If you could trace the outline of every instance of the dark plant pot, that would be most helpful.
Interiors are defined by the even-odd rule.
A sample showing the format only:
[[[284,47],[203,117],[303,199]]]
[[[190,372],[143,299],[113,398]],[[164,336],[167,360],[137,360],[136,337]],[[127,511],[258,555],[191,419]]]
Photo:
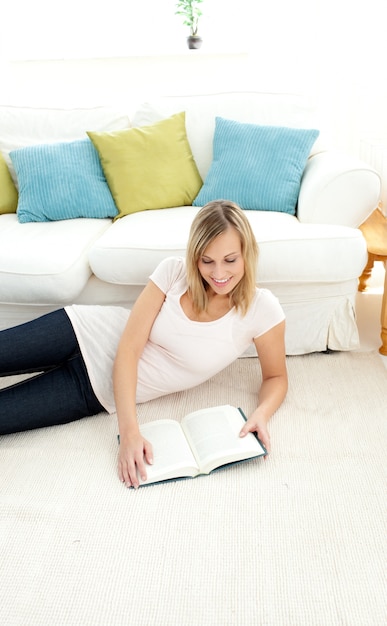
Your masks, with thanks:
[[[187,39],[188,48],[191,49],[198,49],[201,47],[202,43],[202,38],[198,36],[188,36]]]

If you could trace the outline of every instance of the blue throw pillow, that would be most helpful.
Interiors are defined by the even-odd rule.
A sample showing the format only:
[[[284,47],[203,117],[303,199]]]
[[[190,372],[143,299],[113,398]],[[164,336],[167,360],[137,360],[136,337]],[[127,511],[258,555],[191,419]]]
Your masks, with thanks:
[[[218,199],[227,199],[235,202],[244,209],[285,212],[294,215],[298,198],[301,178],[306,162],[312,147],[319,134],[319,130],[248,124],[217,117],[215,127],[213,147],[213,160],[204,184],[193,202],[194,206],[202,206],[208,202]]]
[[[52,221],[79,218],[103,218],[114,217],[119,214],[104,175],[97,152],[89,138],[70,142],[30,146],[12,151],[10,155],[16,172],[19,191],[17,214],[20,223]]]

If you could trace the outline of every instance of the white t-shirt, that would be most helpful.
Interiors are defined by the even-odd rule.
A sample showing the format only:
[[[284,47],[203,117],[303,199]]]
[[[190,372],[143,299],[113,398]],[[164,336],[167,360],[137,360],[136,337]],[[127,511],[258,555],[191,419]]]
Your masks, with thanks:
[[[179,257],[170,257],[161,262],[149,278],[167,295],[151,330],[150,336],[138,364],[138,379],[136,401],[140,403],[171,393],[193,387],[209,379],[243,354],[255,338],[265,333],[284,319],[284,313],[276,297],[269,290],[257,288],[252,304],[244,317],[234,309],[219,319],[209,322],[192,321],[185,314],[180,303],[181,296],[187,291],[185,260]],[[90,305],[72,305],[65,309],[74,328],[95,395],[109,413],[115,412],[112,377],[113,365],[119,341],[131,311],[121,307]]]

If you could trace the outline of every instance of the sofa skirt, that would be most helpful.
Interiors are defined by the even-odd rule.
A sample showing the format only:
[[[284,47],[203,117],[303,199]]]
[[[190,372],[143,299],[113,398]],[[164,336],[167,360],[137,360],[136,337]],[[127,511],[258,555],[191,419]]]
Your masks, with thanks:
[[[260,286],[270,289],[279,300],[284,310],[286,318],[286,354],[295,355],[324,351],[327,349],[341,351],[353,350],[360,346],[355,314],[355,301],[358,281],[346,281],[345,283],[303,284],[260,284]],[[92,275],[83,291],[74,303],[81,304],[100,304],[123,306],[130,309],[143,287],[107,284]],[[32,304],[0,304],[0,330],[28,321],[46,313],[60,308],[63,304],[36,305]],[[255,355],[254,349],[248,352],[249,356]]]

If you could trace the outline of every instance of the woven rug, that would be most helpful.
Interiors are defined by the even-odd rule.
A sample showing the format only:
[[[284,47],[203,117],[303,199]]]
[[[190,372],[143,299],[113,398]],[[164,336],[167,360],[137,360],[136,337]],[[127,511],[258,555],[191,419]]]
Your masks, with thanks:
[[[122,486],[116,476],[116,417],[103,414],[68,425],[3,437],[0,441],[0,621],[5,626],[47,625],[112,626],[253,626],[380,626],[386,623],[385,555],[385,468],[387,397],[387,373],[376,353],[336,353],[288,357],[290,389],[286,400],[271,421],[272,452],[267,460],[259,459],[204,477],[150,486],[134,491]],[[254,408],[259,377],[257,360],[245,357],[202,386],[138,407],[142,422],[163,417],[177,418],[195,408],[228,403],[242,406],[247,413]]]

